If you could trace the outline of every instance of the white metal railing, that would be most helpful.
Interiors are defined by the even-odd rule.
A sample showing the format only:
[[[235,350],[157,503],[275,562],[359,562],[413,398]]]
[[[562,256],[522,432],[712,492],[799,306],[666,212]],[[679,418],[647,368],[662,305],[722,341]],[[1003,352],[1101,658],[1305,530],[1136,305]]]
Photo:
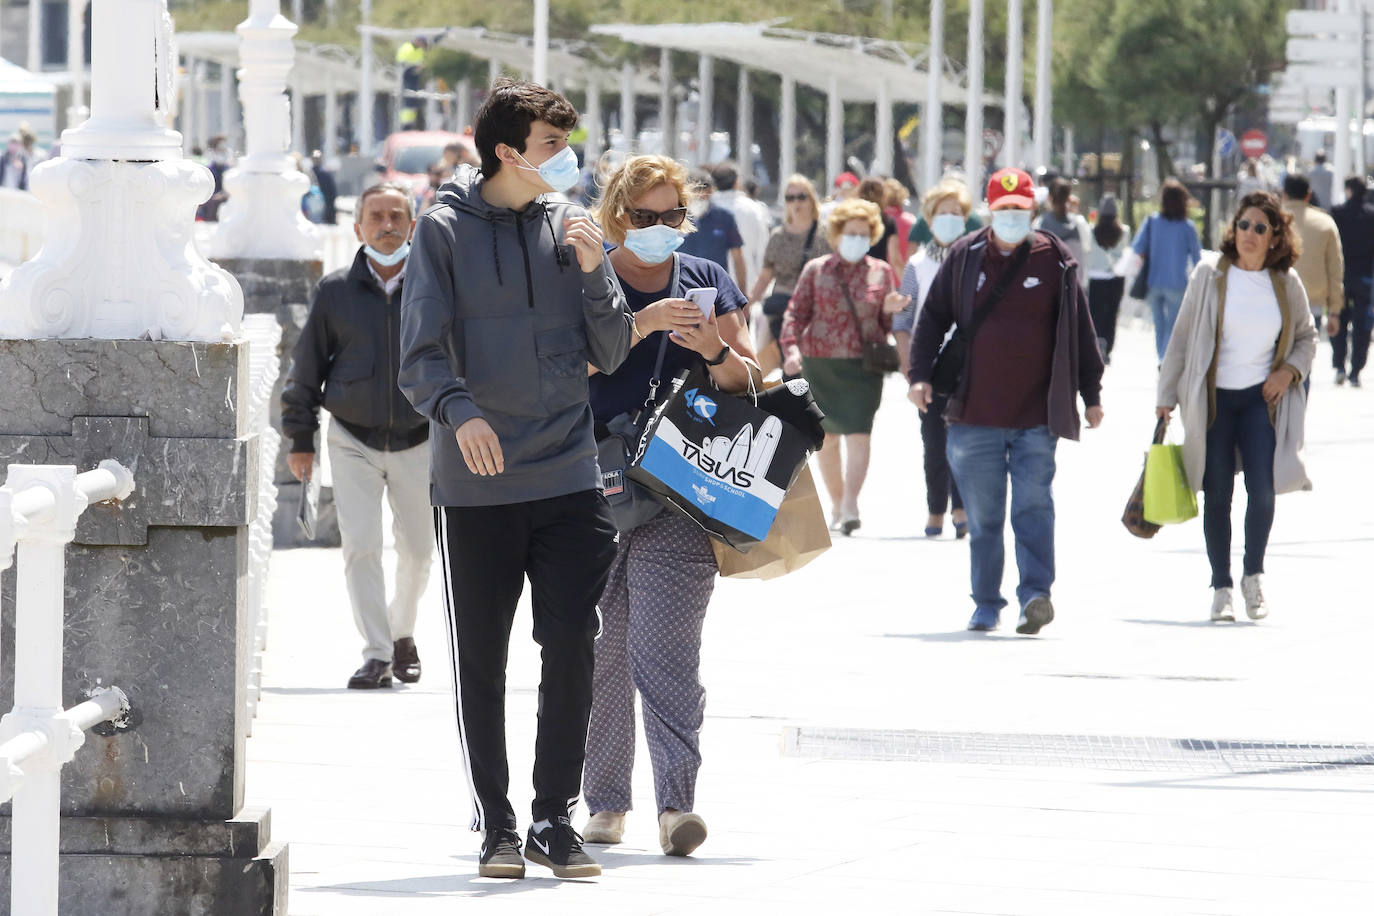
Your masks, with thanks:
[[[259,473],[256,514],[249,528],[249,560],[246,581],[250,620],[254,623],[254,645],[253,662],[249,667],[246,693],[248,732],[251,736],[261,691],[263,653],[266,649],[268,620],[267,583],[273,543],[273,521],[278,503],[275,476],[278,453],[282,439],[270,420],[270,409],[274,387],[280,373],[279,348],[283,331],[275,316],[266,314],[246,315],[243,320],[243,333],[249,344],[249,377],[247,405],[249,428],[257,433],[259,445],[258,458]]]
[[[65,549],[74,537],[78,518],[91,503],[128,498],[135,486],[130,470],[108,459],[96,469],[78,475],[75,466],[10,464],[5,485],[0,488],[0,576],[17,555],[15,646],[14,708],[0,719],[0,801],[12,798],[11,862],[11,912],[17,916],[57,916],[58,907],[61,769],[85,742],[85,730],[105,720],[119,724],[130,708],[126,695],[115,686],[93,690],[88,700],[70,709],[62,709]]]

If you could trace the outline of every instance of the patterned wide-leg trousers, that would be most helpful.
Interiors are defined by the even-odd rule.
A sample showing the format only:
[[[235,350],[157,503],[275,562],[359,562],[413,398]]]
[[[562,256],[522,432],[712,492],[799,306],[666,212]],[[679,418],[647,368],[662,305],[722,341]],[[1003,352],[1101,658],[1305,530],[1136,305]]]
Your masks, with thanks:
[[[623,535],[601,602],[602,631],[596,642],[593,699],[584,778],[584,795],[590,812],[631,810],[631,777],[635,748],[634,695],[638,690],[653,772],[658,810],[693,810],[696,778],[700,763],[699,735],[704,716],[705,692],[699,678],[700,647],[704,619],[718,571],[710,541],[694,522],[669,512]]]

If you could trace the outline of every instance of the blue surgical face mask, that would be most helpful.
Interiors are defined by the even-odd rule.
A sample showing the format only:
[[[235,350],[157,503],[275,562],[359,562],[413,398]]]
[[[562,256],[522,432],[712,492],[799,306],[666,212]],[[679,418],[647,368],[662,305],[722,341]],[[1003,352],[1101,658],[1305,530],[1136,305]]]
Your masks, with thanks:
[[[370,245],[364,245],[364,251],[366,256],[379,266],[386,267],[394,266],[407,258],[410,248],[410,242],[408,240],[390,254],[383,254]]]
[[[566,146],[535,169],[523,156],[519,157],[527,164],[519,168],[536,171],[544,182],[555,192],[561,193],[570,189],[578,183],[580,171],[574,149]]]
[[[642,229],[629,229],[626,233],[624,246],[640,260],[648,264],[658,264],[668,259],[685,241],[685,237],[677,230],[662,224],[658,224]]]
[[[839,253],[844,260],[850,263],[857,263],[868,253],[871,247],[869,235],[843,234],[840,241]]]
[[[1031,230],[1031,211],[1016,209],[1005,209],[992,212],[992,228],[995,235],[1004,243],[1010,245],[1016,245],[1025,239]]]
[[[931,233],[940,245],[947,246],[964,234],[966,221],[962,215],[957,214],[943,213],[935,216],[931,222],[930,227]]]

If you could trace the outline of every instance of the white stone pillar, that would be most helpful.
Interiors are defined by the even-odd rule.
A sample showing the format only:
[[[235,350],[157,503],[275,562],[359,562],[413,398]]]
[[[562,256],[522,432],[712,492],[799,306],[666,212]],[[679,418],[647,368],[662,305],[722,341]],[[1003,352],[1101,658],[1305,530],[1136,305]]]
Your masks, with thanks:
[[[1065,125],[1064,132],[1063,173],[1066,177],[1072,177],[1076,170],[1076,155],[1074,129],[1071,125]]]
[[[921,114],[923,129],[922,153],[923,157],[923,179],[926,190],[934,186],[942,177],[943,143],[943,115],[942,88],[944,64],[944,0],[931,0],[930,11],[930,44],[927,63],[928,71],[928,84],[925,104]]]
[[[67,113],[67,127],[73,127],[82,122],[90,113],[85,104],[85,85],[86,79],[84,53],[84,16],[87,0],[69,0],[68,15],[67,65],[71,76],[71,101]]]
[[[465,78],[460,80],[455,91],[455,130],[461,134],[471,123],[471,107],[472,87],[470,79]]]
[[[233,277],[201,256],[194,243],[194,209],[211,195],[213,182],[208,169],[182,159],[180,135],[166,126],[175,58],[171,51],[171,23],[164,0],[103,0],[93,5],[91,116],[82,126],[62,132],[62,156],[39,165],[31,175],[31,190],[45,205],[47,225],[45,247],[0,284],[0,337],[137,339],[143,337],[219,341],[237,336],[243,311],[242,292]]]
[[[1343,181],[1345,176],[1350,174],[1352,159],[1352,119],[1354,115],[1354,92],[1350,89],[1338,87],[1335,91],[1335,120],[1334,143],[1331,160],[1333,173]],[[1359,141],[1363,142],[1362,135]]]
[[[672,68],[672,50],[665,47],[660,49],[660,90],[659,103],[660,125],[663,138],[663,155],[675,158],[677,145],[677,131],[674,107]]]
[[[588,78],[586,86],[586,103],[583,122],[587,132],[584,162],[589,168],[593,167],[604,151],[603,134],[603,114],[600,83],[594,78]]]
[[[361,0],[361,17],[362,29],[360,45],[360,82],[355,104],[354,122],[360,156],[372,156],[375,141],[373,76],[375,65],[372,34],[370,30],[371,0]]]
[[[534,0],[533,45],[533,82],[540,85],[548,85],[549,74],[548,69],[549,19],[549,0]]]
[[[699,59],[699,99],[697,125],[697,153],[695,164],[701,165],[711,162],[711,136],[713,129],[714,101],[714,59],[709,55],[701,55]]]
[[[221,62],[219,66],[219,133],[225,137],[226,147],[234,148],[233,136],[234,130],[234,82],[232,69],[226,62]]]
[[[298,81],[293,79],[290,84],[289,113],[291,132],[290,151],[298,152],[308,156],[309,150],[305,149],[305,98]]]
[[[970,0],[970,9],[968,30],[967,99],[964,166],[969,190],[976,196],[980,194],[983,177],[982,137],[983,127],[984,59],[983,39],[984,27],[984,0]]]
[[[190,150],[197,145],[196,124],[198,109],[196,90],[197,81],[195,70],[198,60],[187,56],[182,69],[186,76],[180,84],[178,117],[180,127],[183,134],[184,150],[189,154]]]
[[[1053,12],[1053,0],[1038,0],[1036,80],[1034,140],[1035,153],[1033,166],[1037,169],[1052,167],[1051,79]]]
[[[628,152],[634,152],[637,147],[637,129],[635,113],[634,70],[631,64],[625,63],[622,67],[620,75],[620,117],[622,134]]]
[[[246,154],[224,178],[229,198],[221,209],[219,226],[210,244],[216,257],[310,260],[319,258],[319,241],[315,230],[301,212],[300,201],[311,185],[309,179],[297,169],[287,151],[293,114],[284,90],[296,55],[292,39],[297,27],[280,15],[279,0],[251,0],[250,16],[236,28],[241,37],[239,87],[246,130]]]
[[[753,102],[748,69],[742,66],[739,68],[737,110],[737,143],[739,172],[744,180],[753,176]]]
[[[1008,27],[1004,100],[1004,142],[1001,159],[1003,165],[1009,167],[1020,167],[1021,101],[1023,90],[1023,0],[1008,0]]]
[[[872,169],[875,173],[884,176],[891,176],[893,172],[894,134],[892,106],[889,85],[880,79],[877,84],[877,96],[875,104],[875,152]]]
[[[324,135],[321,142],[321,151],[327,159],[332,159],[338,152],[339,117],[338,94],[335,79],[331,76],[327,81],[324,102]]]
[[[787,180],[796,172],[796,128],[795,81],[793,77],[783,74],[781,81],[779,144],[778,182],[779,204],[785,192]]]
[[[826,122],[827,132],[826,153],[827,187],[833,187],[836,178],[843,169],[843,128],[844,110],[837,77],[832,76],[829,80],[827,99],[827,117]]]
[[[29,0],[28,7],[27,52],[26,68],[33,73],[39,73],[42,68],[41,51],[42,27],[42,14],[43,0]]]

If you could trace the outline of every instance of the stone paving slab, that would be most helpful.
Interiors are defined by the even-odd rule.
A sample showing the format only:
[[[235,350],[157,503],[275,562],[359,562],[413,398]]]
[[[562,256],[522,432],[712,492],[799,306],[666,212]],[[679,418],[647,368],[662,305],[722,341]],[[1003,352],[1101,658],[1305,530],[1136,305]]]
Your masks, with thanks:
[[[1153,352],[1148,330],[1123,328],[1105,386],[1106,426],[1059,450],[1057,620],[1037,638],[968,634],[967,545],[917,537],[925,518],[917,424],[897,379],[885,389],[860,532],[805,570],[773,583],[721,581],[707,621],[701,674],[709,692],[698,800],[712,835],[691,861],[658,856],[647,752],[641,746],[626,844],[595,851],[607,871],[599,881],[558,882],[537,866],[523,883],[478,879],[445,667],[438,590],[431,582],[416,636],[427,671],[420,685],[366,694],[341,689],[359,658],[336,550],[277,552],[271,572],[272,621],[260,711],[249,746],[248,801],[273,808],[274,837],[290,842],[293,916],[475,912],[759,913],[1142,914],[1360,914],[1374,912],[1374,788],[1358,774],[1272,769],[1256,773],[1053,766],[1032,756],[1009,763],[885,761],[784,755],[786,729],[902,730],[926,733],[1373,744],[1369,559],[1374,530],[1367,484],[1374,436],[1374,393],[1334,387],[1325,368],[1315,377],[1306,454],[1316,490],[1280,498],[1265,583],[1274,614],[1262,624],[1212,626],[1200,521],[1166,529],[1150,542],[1129,537],[1118,520],[1152,430]],[[528,805],[538,665],[526,604],[517,616],[511,653],[508,704],[513,801],[523,820]]]

